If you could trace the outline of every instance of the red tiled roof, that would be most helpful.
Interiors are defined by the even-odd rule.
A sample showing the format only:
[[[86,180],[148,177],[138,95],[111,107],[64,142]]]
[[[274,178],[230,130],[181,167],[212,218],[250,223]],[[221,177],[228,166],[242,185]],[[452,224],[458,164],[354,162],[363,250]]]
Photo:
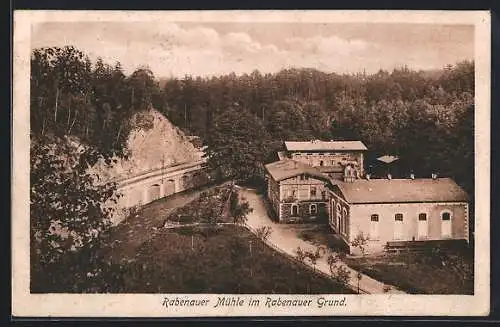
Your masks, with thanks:
[[[437,179],[394,179],[390,180],[386,179],[376,179],[368,180],[360,179],[350,183],[344,182],[336,183],[348,203],[387,203],[422,202],[463,202],[468,201],[467,195],[451,178],[439,178]]]

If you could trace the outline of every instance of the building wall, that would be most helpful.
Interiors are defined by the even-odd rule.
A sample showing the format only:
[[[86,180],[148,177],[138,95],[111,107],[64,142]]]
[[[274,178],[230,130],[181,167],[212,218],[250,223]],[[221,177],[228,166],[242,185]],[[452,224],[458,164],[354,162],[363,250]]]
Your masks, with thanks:
[[[358,164],[360,174],[364,174],[363,161],[363,153],[359,151],[354,151],[352,152],[291,152],[290,155],[292,159],[308,164],[315,167],[321,166],[321,161],[323,161],[323,166],[327,167],[331,167],[335,169],[341,169],[345,163],[352,162],[357,162]]]
[[[280,204],[280,222],[298,222],[317,221],[322,219],[326,219],[328,214],[329,208],[328,210],[327,202],[321,201],[302,201],[300,202],[285,202]],[[316,205],[316,213],[311,213],[311,205]],[[293,205],[297,207],[297,215],[292,214]]]
[[[399,204],[354,204],[350,206],[350,226],[349,241],[352,241],[358,234],[369,235],[372,233],[371,216],[376,213],[379,217],[378,226],[378,239],[371,239],[368,242],[368,249],[370,252],[381,251],[388,241],[434,240],[449,239],[463,239],[468,240],[468,207],[467,203],[401,203]],[[442,230],[443,226],[441,214],[446,211],[451,214],[451,237],[442,237]],[[419,214],[424,212],[427,216],[427,237],[421,239],[418,234]],[[395,233],[396,229],[395,214],[399,213],[403,215],[403,221],[400,226],[400,233]]]
[[[348,203],[340,196],[334,192],[330,192],[330,206],[329,217],[328,221],[331,228],[348,244],[349,242],[351,230],[350,225],[350,207]]]
[[[277,212],[280,221],[285,222],[293,220],[297,221],[306,220],[324,219],[327,218],[328,212],[328,205],[329,193],[324,181],[305,175],[303,175],[280,181],[279,186],[279,196],[278,198],[280,205]],[[316,204],[317,213],[310,213],[310,204]],[[295,215],[292,212],[292,205],[297,205],[298,213],[299,214]],[[325,213],[320,214],[320,209]]]
[[[275,181],[272,177],[268,175],[267,178],[267,197],[273,209],[278,217],[279,217],[280,195],[280,188],[279,183]]]

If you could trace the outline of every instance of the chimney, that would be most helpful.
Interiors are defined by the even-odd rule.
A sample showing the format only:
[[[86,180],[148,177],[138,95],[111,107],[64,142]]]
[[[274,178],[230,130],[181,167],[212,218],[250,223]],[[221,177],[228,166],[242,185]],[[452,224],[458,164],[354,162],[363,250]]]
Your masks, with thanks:
[[[390,180],[392,179],[392,176],[389,172],[387,175],[387,179]]]
[[[414,180],[415,178],[415,176],[412,172],[410,175],[410,179]]]
[[[432,177],[433,180],[436,180],[437,178],[437,174],[436,173],[432,173],[431,177]]]

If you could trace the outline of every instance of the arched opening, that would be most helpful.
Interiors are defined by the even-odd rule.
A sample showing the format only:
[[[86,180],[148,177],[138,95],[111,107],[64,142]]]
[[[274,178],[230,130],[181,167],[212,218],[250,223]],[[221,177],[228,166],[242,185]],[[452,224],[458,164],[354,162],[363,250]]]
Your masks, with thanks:
[[[291,207],[291,215],[294,217],[298,216],[298,205],[294,204]]]
[[[311,204],[309,210],[310,212],[310,216],[311,215],[315,216],[317,213],[317,205],[315,204]]]
[[[170,179],[165,182],[165,196],[167,196],[175,193],[176,192],[175,187],[175,181],[172,179]]]
[[[394,234],[393,236],[395,240],[399,240],[403,239],[403,214],[401,213],[397,213],[395,214],[394,225]]]
[[[441,213],[441,236],[444,238],[449,238],[452,236],[451,223],[451,212],[449,211],[445,211]]]
[[[427,218],[427,214],[425,213],[420,213],[418,216],[418,220],[417,235],[419,239],[423,239],[427,238],[428,230]]]
[[[149,199],[151,202],[156,200],[160,198],[160,185],[158,184],[154,184],[150,186],[149,195]]]
[[[370,239],[374,240],[378,240],[379,238],[379,224],[378,226],[379,219],[379,215],[377,214],[372,214],[370,218]]]

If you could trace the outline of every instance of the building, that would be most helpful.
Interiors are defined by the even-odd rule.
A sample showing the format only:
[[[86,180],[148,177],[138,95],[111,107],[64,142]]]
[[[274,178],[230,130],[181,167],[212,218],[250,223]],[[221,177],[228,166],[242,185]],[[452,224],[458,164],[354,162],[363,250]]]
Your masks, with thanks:
[[[339,182],[331,186],[330,197],[329,225],[350,248],[353,253],[359,251],[350,244],[359,235],[368,236],[367,252],[375,252],[383,250],[390,242],[437,240],[468,240],[469,231],[468,202],[467,194],[450,178],[434,178],[416,179],[360,179],[353,182]]]
[[[288,222],[318,220],[324,219],[325,223],[328,214],[329,192],[328,186],[330,183],[329,178],[323,174],[317,169],[306,164],[290,159],[285,159],[265,165],[266,173],[267,196],[279,222]]]
[[[317,167],[319,171],[334,179],[340,180],[345,179],[354,179],[358,178],[364,174],[364,153],[368,148],[360,141],[327,141],[313,140],[311,141],[285,141],[286,157],[309,165],[313,167]]]

